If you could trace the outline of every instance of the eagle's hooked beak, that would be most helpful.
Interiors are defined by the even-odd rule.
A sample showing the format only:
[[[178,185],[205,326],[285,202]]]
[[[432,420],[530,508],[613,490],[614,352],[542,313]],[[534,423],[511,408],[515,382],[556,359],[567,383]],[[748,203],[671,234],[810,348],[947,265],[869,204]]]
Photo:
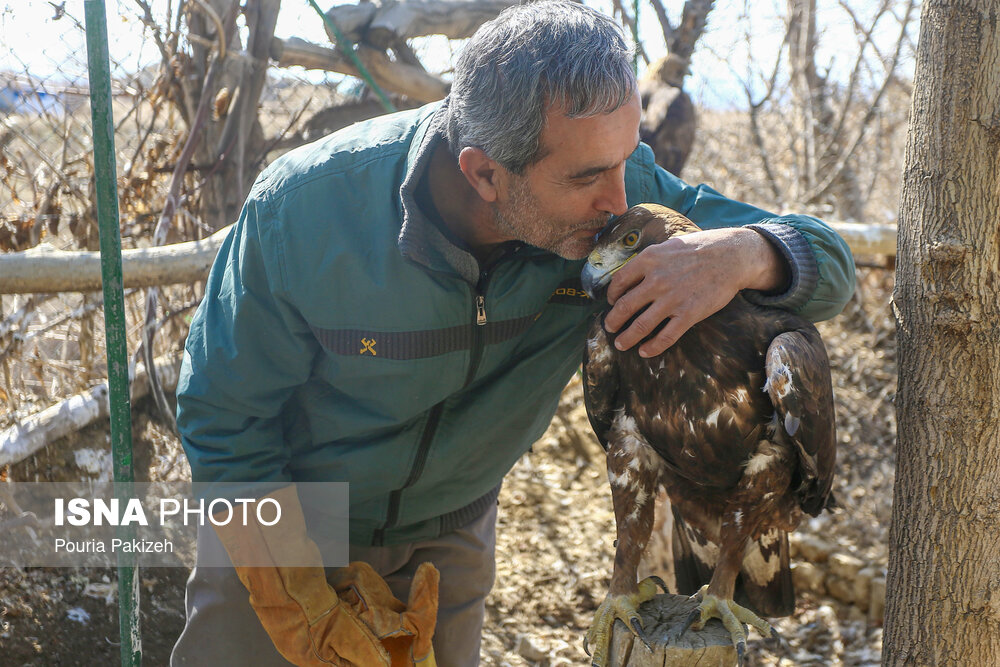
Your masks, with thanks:
[[[600,249],[595,249],[589,256],[587,262],[581,272],[581,280],[584,291],[592,298],[596,300],[598,294],[602,294],[611,280],[612,276],[637,254],[635,252],[625,255],[619,252],[610,252],[606,254]],[[615,250],[613,247],[605,250]]]

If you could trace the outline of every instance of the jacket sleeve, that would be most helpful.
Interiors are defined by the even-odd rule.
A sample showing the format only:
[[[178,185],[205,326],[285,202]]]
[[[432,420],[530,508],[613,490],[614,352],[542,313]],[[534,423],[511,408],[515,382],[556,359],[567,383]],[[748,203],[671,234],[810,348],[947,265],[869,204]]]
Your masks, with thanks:
[[[775,294],[746,290],[743,294],[753,302],[782,308],[798,314],[814,322],[831,318],[841,311],[853,293],[855,286],[854,262],[849,247],[837,233],[818,219],[803,215],[776,215],[759,208],[729,199],[705,185],[693,186],[687,184],[654,163],[651,149],[642,143],[629,160],[626,173],[626,186],[630,205],[643,202],[659,203],[681,212],[704,229],[745,225],[764,235],[782,254],[790,267],[791,281],[785,292]]]
[[[291,481],[286,465],[290,457],[279,416],[283,404],[309,377],[319,347],[303,318],[287,297],[278,224],[267,203],[251,194],[239,219],[219,251],[207,281],[205,296],[192,322],[186,344],[177,391],[177,423],[195,482],[235,482],[250,483]]]

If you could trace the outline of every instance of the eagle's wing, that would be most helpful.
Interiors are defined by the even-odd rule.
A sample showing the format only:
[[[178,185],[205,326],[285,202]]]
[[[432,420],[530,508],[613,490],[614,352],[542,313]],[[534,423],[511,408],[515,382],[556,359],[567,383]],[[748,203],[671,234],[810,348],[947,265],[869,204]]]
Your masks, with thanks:
[[[609,446],[608,436],[614,417],[613,413],[618,404],[617,398],[619,385],[618,370],[614,352],[603,325],[603,317],[596,317],[592,323],[588,334],[583,361],[583,384],[585,405],[590,422],[602,446],[607,450]]]
[[[830,496],[836,450],[835,419],[828,357],[819,334],[813,327],[804,327],[795,331],[783,333],[775,337],[768,347],[765,364],[767,380],[765,386],[782,425],[796,449],[799,464],[798,477],[800,481],[798,492],[802,509],[815,516],[827,506]]]

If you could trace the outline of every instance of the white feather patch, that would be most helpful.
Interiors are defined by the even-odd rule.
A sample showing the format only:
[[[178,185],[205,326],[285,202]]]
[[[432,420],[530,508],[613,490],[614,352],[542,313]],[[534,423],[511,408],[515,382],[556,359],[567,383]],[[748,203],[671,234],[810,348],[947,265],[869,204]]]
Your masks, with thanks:
[[[588,350],[591,361],[601,363],[609,361],[612,355],[610,347],[607,343],[606,339],[602,340],[603,336],[592,338],[587,341]]]
[[[756,542],[749,542],[744,552],[742,570],[755,585],[766,586],[773,578],[775,573],[779,570],[781,563],[780,553],[777,549],[766,559]],[[780,535],[778,529],[774,529],[760,539],[760,544],[772,545],[779,539]]]
[[[776,455],[772,452],[758,452],[748,462],[745,469],[745,474],[753,476],[760,474],[767,470],[775,459]]]
[[[621,474],[617,474],[609,470],[608,474],[611,485],[622,488],[629,486],[631,482],[630,472],[627,468]]]
[[[649,445],[645,438],[639,430],[634,418],[619,413],[612,424],[612,430],[617,441],[621,443],[621,448],[633,459],[639,461],[638,469],[647,469],[658,470],[661,464],[661,459]]]

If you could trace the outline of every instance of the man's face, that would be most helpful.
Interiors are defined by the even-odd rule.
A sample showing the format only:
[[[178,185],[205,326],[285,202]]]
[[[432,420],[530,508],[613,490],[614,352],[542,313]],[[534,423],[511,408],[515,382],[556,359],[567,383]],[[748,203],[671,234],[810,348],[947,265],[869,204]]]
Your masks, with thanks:
[[[542,159],[526,168],[521,176],[504,170],[503,184],[493,205],[493,224],[500,235],[548,250],[567,259],[582,259],[594,248],[594,238],[611,216],[623,213],[627,208],[624,187],[625,161],[637,146],[641,107],[638,96],[634,94],[630,101],[614,112],[586,118],[569,119],[560,107],[549,108],[541,138]]]

